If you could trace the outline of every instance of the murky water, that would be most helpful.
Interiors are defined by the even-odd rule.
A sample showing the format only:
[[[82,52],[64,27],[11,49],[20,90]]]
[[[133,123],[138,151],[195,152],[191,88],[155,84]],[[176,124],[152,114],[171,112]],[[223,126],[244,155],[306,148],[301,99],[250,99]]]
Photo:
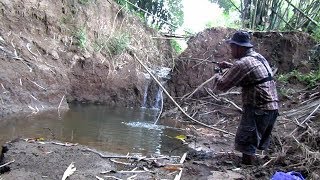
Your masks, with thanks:
[[[48,140],[52,139],[76,143],[93,147],[97,149],[112,152],[125,154],[129,152],[132,153],[155,153],[177,155],[181,155],[181,152],[186,152],[186,147],[182,146],[181,141],[174,138],[173,137],[184,133],[179,130],[160,125],[153,125],[157,115],[157,111],[149,109],[132,109],[116,108],[93,105],[74,105],[66,112],[61,114],[59,119],[57,111],[43,113],[35,115],[29,115],[0,120],[0,144],[18,137],[23,137],[38,138],[42,137]]]

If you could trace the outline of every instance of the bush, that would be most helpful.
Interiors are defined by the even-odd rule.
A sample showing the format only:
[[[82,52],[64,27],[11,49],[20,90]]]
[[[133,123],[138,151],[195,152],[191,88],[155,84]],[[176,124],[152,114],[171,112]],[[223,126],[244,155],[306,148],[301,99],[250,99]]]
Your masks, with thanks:
[[[81,48],[81,49],[85,49],[86,47],[87,39],[87,35],[86,30],[83,26],[82,28],[78,28],[75,33],[74,36],[75,37],[77,46]]]
[[[288,80],[291,78],[296,78],[299,82],[304,84],[310,87],[312,87],[316,85],[320,82],[320,67],[318,67],[318,69],[314,71],[312,71],[306,74],[304,74],[295,70],[287,74],[280,75],[277,79],[279,79],[277,80],[284,83],[288,83]]]
[[[91,1],[89,0],[78,0],[79,3],[84,5],[89,3]]]
[[[177,54],[180,54],[183,50],[179,43],[175,40],[170,40],[171,47],[172,47]]]
[[[112,56],[120,54],[125,51],[130,44],[130,40],[131,40],[129,35],[124,33],[123,33],[110,37],[110,38],[106,44],[106,46],[108,50],[111,54]]]

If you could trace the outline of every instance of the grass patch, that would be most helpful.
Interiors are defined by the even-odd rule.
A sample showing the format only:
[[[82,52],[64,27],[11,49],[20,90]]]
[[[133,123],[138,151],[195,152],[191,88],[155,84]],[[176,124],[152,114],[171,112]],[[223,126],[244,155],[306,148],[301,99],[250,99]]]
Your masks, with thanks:
[[[171,47],[172,47],[174,51],[178,54],[180,54],[183,50],[179,43],[175,40],[170,40]]]
[[[118,55],[122,53],[127,49],[130,44],[131,40],[131,37],[126,33],[119,33],[109,37],[104,37],[96,39],[94,45],[94,50],[98,52],[98,51],[105,50],[112,56]]]
[[[296,78],[299,82],[308,86],[308,87],[312,87],[316,85],[316,84],[320,82],[320,67],[315,71],[311,71],[308,73],[304,74],[296,70],[293,71],[287,74],[283,74],[278,77],[277,80],[284,83],[288,83],[288,81],[292,78]]]
[[[79,3],[83,5],[89,4],[90,2],[90,0],[78,0]]]
[[[74,34],[74,38],[76,39],[76,45],[82,49],[85,49],[86,48],[87,40],[87,33],[85,27],[80,27],[82,28],[78,28]]]
[[[129,35],[125,33],[121,33],[114,36],[110,37],[109,41],[107,42],[106,46],[113,57],[114,56],[120,54],[125,51],[130,44],[130,41],[131,39]]]

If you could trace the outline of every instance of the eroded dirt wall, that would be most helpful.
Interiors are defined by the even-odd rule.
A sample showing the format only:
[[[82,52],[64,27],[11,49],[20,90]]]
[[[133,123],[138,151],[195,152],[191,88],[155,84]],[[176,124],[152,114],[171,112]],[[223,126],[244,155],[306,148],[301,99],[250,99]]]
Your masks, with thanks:
[[[189,39],[188,43],[188,47],[175,61],[175,67],[172,73],[172,79],[168,82],[171,95],[175,97],[181,97],[193,91],[201,84],[214,75],[215,64],[207,61],[214,61],[218,62],[225,61],[231,61],[230,49],[228,45],[224,42],[231,37],[235,31],[234,29],[216,28],[211,28],[197,34]],[[306,34],[298,32],[254,32],[252,35],[252,41],[255,46],[254,49],[267,58],[273,68],[277,70],[277,74],[287,73],[295,69],[306,73],[315,67],[319,67],[319,64],[313,64],[317,62],[310,60],[311,54],[309,50],[313,48],[317,43]],[[196,92],[193,97],[198,97],[208,93],[203,88]],[[207,83],[204,87],[213,88],[212,87],[212,83]]]
[[[136,54],[148,67],[153,68],[157,66],[170,66],[172,53],[169,42],[160,38],[157,32],[149,28],[145,24],[112,1],[98,0],[82,4],[75,0],[61,0],[57,1],[41,0],[2,0],[0,4],[0,83],[0,115],[23,111],[36,111],[50,108],[67,107],[66,101],[94,102],[113,105],[140,106],[144,92],[144,84],[145,78],[142,72],[143,68],[134,60],[132,53]],[[124,50],[118,53],[111,53],[107,46],[111,39],[123,35],[128,37]]]

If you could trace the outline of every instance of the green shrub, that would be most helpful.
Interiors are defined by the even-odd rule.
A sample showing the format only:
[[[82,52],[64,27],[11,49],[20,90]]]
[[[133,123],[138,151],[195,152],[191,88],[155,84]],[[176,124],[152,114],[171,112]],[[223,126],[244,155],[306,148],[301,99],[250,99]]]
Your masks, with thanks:
[[[312,35],[312,36],[316,41],[320,42],[320,27],[318,27],[314,29],[311,35]]]
[[[78,0],[79,3],[84,5],[89,3],[91,1],[89,0]]]
[[[82,28],[78,28],[74,34],[74,38],[75,36],[77,46],[81,48],[81,49],[85,49],[86,48],[87,40],[87,35],[86,30],[83,26]]]
[[[296,78],[299,82],[304,84],[310,87],[312,87],[316,85],[316,84],[320,82],[320,66],[316,71],[312,71],[308,73],[304,74],[300,72],[295,70],[287,74],[283,74],[278,77],[277,80],[284,83],[288,83],[289,79],[292,78]]]
[[[170,40],[171,47],[172,47],[174,51],[178,54],[180,54],[183,50],[180,44],[175,40]]]
[[[125,51],[130,44],[130,41],[131,39],[129,35],[124,33],[119,33],[121,34],[117,34],[109,38],[109,39],[106,44],[106,47],[111,54],[112,56],[120,54]]]

